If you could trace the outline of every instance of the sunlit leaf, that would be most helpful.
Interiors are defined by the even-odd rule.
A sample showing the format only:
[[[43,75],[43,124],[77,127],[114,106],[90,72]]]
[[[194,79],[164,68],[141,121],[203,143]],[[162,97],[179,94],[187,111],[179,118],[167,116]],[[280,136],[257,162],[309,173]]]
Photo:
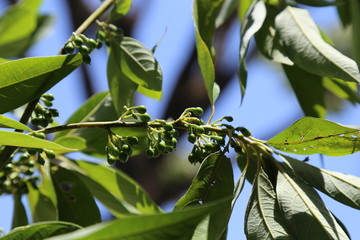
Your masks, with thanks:
[[[113,8],[110,15],[110,19],[113,21],[119,19],[123,17],[127,14],[130,9],[132,4],[132,0],[116,0],[113,6]]]
[[[0,113],[7,112],[23,105],[39,97],[57,83],[64,78],[82,63],[82,57],[79,53],[75,55],[66,55],[50,57],[36,57],[19,59],[19,60],[10,61],[0,64],[0,102],[2,103],[0,106]]]
[[[23,124],[18,121],[12,119],[4,116],[2,115],[0,115],[0,128],[10,128],[22,130],[28,131],[32,131],[32,129],[27,126]]]
[[[309,117],[305,117],[297,121],[280,133],[266,142],[275,148],[285,152],[308,155],[310,154],[319,153],[332,156],[339,156],[351,154],[360,150],[360,143],[359,139],[360,135],[359,129],[347,127],[327,120]]]
[[[349,101],[352,103],[359,103],[360,101],[360,96],[358,92],[358,88],[357,83],[353,82],[346,82],[339,79],[329,78],[323,78],[323,86],[329,91],[341,99],[344,99]]]
[[[122,216],[127,213],[133,213],[138,214],[142,213],[146,214],[163,212],[151,199],[141,186],[121,171],[115,169],[104,165],[79,160],[75,162],[78,168],[72,165],[68,165],[68,168],[71,169],[77,173],[79,177],[97,199],[104,205],[116,216]]]
[[[112,239],[123,240],[128,239],[137,240],[141,240],[145,239],[150,240],[169,239],[186,240],[190,239],[197,224],[207,215],[215,211],[219,211],[224,207],[228,205],[229,201],[223,201],[212,204],[208,204],[192,208],[180,210],[175,212],[152,215],[142,215],[129,217],[95,225],[72,233],[48,239],[51,240],[85,240]]]
[[[138,84],[134,82],[127,77],[123,71],[121,66],[122,58],[122,51],[120,47],[120,43],[116,41],[111,41],[109,51],[110,51],[108,59],[107,68],[107,75],[109,88],[114,105],[119,115],[123,114],[123,107],[125,106],[129,107],[133,105],[135,93],[138,87]]]
[[[238,17],[241,23],[243,21],[245,16],[253,1],[254,0],[241,0],[243,1],[239,1],[238,10]]]
[[[12,223],[12,229],[17,227],[26,225],[28,224],[28,220],[25,208],[23,203],[22,202],[21,195],[18,194],[14,194],[13,197],[14,203],[14,207]]]
[[[14,132],[4,131],[0,131],[0,145],[13,146],[19,147],[36,148],[45,148],[51,150],[52,150],[58,153],[62,153],[74,151],[77,151],[77,149],[66,148],[66,147],[60,145],[50,141],[41,139],[34,137],[30,136],[26,134]]]
[[[276,28],[279,33],[280,39],[284,45],[284,48],[288,57],[297,65],[307,71],[318,75],[337,78],[347,81],[360,82],[360,76],[358,67],[356,62],[341,53],[324,41],[317,26],[313,21],[307,10],[287,6],[276,18],[275,23]]]
[[[287,225],[289,226],[296,239],[308,240],[313,239],[349,239],[346,234],[324,204],[317,192],[312,188],[296,178],[289,175],[285,172],[279,171],[277,182],[276,190],[278,201],[286,220]]]
[[[238,0],[224,0],[222,7],[220,11],[217,16],[215,24],[216,28],[220,27],[231,15],[233,13],[237,10]]]
[[[81,227],[75,224],[71,223],[56,221],[52,222],[45,222],[37,223],[17,228],[12,231],[6,235],[0,238],[2,240],[27,239],[36,240],[43,240],[50,237],[71,232],[80,229]]]
[[[281,156],[289,165],[294,171],[296,175],[300,177],[310,185],[316,188],[329,196],[342,203],[357,209],[360,209],[360,178],[352,175],[344,174],[337,172],[330,171],[312,166],[312,165],[297,160],[287,156]]]
[[[41,182],[35,187],[32,183],[28,182],[27,185],[29,191],[27,196],[32,216],[32,223],[43,221],[53,221],[58,220],[57,202],[56,195],[52,180],[50,174],[50,168],[47,163],[43,166],[39,166],[41,177]]]
[[[147,96],[155,99],[160,100],[162,93],[162,71],[160,66],[153,54],[150,50],[145,47],[142,43],[135,39],[128,37],[123,37],[120,44],[121,50],[121,70],[126,77],[135,83],[139,85],[138,91]]]
[[[293,239],[290,232],[287,229],[286,222],[282,213],[280,210],[276,197],[276,194],[272,184],[263,169],[261,168],[259,172],[256,177],[253,187],[252,193],[249,200],[246,212],[245,221],[245,232],[248,240],[255,239]]]
[[[211,104],[214,104],[218,96],[220,91],[219,86],[215,82],[215,75],[214,62],[215,50],[213,46],[213,40],[216,27],[216,21],[217,17],[221,10],[224,0],[195,0],[193,6],[193,18],[195,23],[196,37],[196,44],[198,61],[209,99]]]
[[[255,178],[258,166],[258,158],[259,158],[255,152],[250,148],[249,147],[248,152],[238,154],[236,158],[238,166],[242,172],[245,170],[246,170],[246,174],[245,176],[247,180],[251,183],[253,183],[254,179]],[[248,159],[249,157],[249,162],[247,167],[247,165]]]
[[[234,182],[232,168],[230,160],[221,152],[216,152],[216,153],[209,155],[203,162],[198,172],[191,185],[183,197],[175,204],[175,209],[180,209],[188,206],[199,205],[233,195],[234,186]],[[217,212],[210,216],[208,221],[206,230],[208,238],[210,240],[220,239],[226,228],[231,214],[231,202],[227,207],[221,210],[221,212]]]
[[[325,99],[325,91],[323,86],[322,77],[308,72],[302,69],[295,65],[291,66],[283,65],[283,68],[291,85],[292,88],[305,115],[314,117],[325,118],[326,114]]]
[[[64,136],[57,138],[53,141],[56,143],[61,145],[65,147],[79,149],[79,150],[83,150],[87,148],[86,144],[86,140],[83,138],[76,136]]]
[[[267,14],[265,5],[263,1],[258,0],[254,1],[250,8],[249,8],[243,21],[241,25],[241,29],[240,33],[241,39],[240,39],[239,62],[239,67],[238,72],[239,80],[241,95],[241,102],[245,94],[247,82],[247,72],[246,59],[245,59],[251,39],[256,32],[261,28],[263,24]]]
[[[99,210],[89,190],[87,189],[85,184],[71,171],[61,167],[57,165],[57,168],[53,170],[51,175],[53,179],[57,197],[59,220],[71,222],[75,223],[81,226],[88,226],[97,223],[101,222],[101,218]]]

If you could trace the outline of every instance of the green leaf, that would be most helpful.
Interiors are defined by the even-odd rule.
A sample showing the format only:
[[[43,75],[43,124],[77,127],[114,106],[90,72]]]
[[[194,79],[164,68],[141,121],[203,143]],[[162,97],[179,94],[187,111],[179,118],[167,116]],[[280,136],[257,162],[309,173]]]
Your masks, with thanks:
[[[253,1],[254,0],[241,0],[240,2],[239,0],[238,11],[238,17],[240,22],[242,22],[248,11]]]
[[[59,217],[59,220],[71,222],[75,223],[81,226],[88,226],[97,223],[101,222],[101,218],[99,210],[90,192],[85,185],[78,176],[71,171],[61,167],[57,166],[55,170],[52,171],[52,177],[53,179],[57,197]]]
[[[162,91],[162,72],[161,68],[159,64],[156,60],[152,52],[148,49],[140,42],[135,39],[128,37],[123,37],[120,44],[121,50],[121,70],[130,80],[139,85],[138,91],[143,94],[149,97],[159,100],[161,99]]]
[[[291,66],[283,65],[283,68],[291,85],[292,88],[305,115],[314,117],[325,118],[326,114],[325,99],[325,93],[321,76],[310,73],[302,69],[295,65]]]
[[[358,88],[357,83],[353,82],[346,82],[339,79],[329,78],[324,77],[326,78],[323,78],[323,86],[329,91],[341,99],[344,99],[349,101],[352,103],[359,103],[360,101],[360,96],[358,92]]]
[[[245,94],[247,82],[247,72],[246,59],[245,59],[248,49],[250,41],[254,34],[261,28],[263,24],[267,14],[265,5],[263,1],[259,0],[254,1],[250,8],[249,8],[243,21],[241,25],[240,37],[241,37],[240,41],[239,62],[239,66],[238,73],[241,95],[241,102],[243,99]]]
[[[28,131],[32,131],[32,129],[25,125],[17,121],[10,118],[8,118],[2,115],[0,115],[0,127],[5,128],[10,128],[22,130]]]
[[[152,215],[146,215],[132,216],[95,225],[73,233],[52,238],[48,240],[88,240],[109,239],[126,240],[124,239],[141,240],[145,239],[150,240],[169,239],[190,240],[194,230],[198,223],[207,215],[215,211],[219,211],[228,205],[229,201],[227,200],[201,206],[180,210],[175,212]]]
[[[43,222],[29,225],[17,228],[12,231],[6,235],[0,238],[2,240],[26,239],[37,240],[42,240],[46,238],[62,234],[67,233],[80,229],[81,227],[77,225],[72,223],[61,222],[55,221],[57,222]]]
[[[107,73],[108,83],[112,99],[117,112],[120,116],[123,112],[123,107],[125,106],[129,107],[133,105],[136,90],[138,89],[138,84],[134,82],[126,76],[122,69],[121,65],[122,59],[122,51],[120,47],[120,43],[116,41],[110,41],[109,56],[107,66]]]
[[[113,21],[119,19],[123,17],[127,14],[130,9],[132,4],[132,0],[116,0],[111,11],[110,16],[110,20]]]
[[[359,135],[360,137],[359,129],[347,127],[327,120],[309,117],[305,117],[297,121],[280,133],[267,141],[268,144],[281,151],[306,155],[318,153],[333,156],[339,156],[351,154],[360,150]]]
[[[326,207],[316,191],[301,181],[289,175],[285,172],[279,171],[277,182],[276,191],[279,204],[285,217],[286,221],[294,235],[295,238],[304,240],[311,239],[349,239],[346,234]]]
[[[26,134],[15,132],[4,131],[0,131],[0,145],[13,146],[19,147],[34,148],[45,148],[51,150],[52,150],[57,153],[64,153],[66,152],[77,151],[77,149],[73,149],[64,147],[60,145],[50,141],[37,138]]]
[[[318,28],[312,19],[307,10],[287,6],[276,18],[275,23],[276,28],[279,33],[279,37],[283,44],[287,55],[296,65],[311,73],[323,76],[338,78],[347,81],[360,82],[360,76],[358,67],[356,62],[342,54],[330,45],[324,41]]]
[[[195,23],[196,37],[196,45],[198,57],[198,61],[209,99],[211,104],[214,104],[218,96],[220,91],[219,86],[215,82],[215,73],[214,62],[215,50],[213,46],[213,38],[215,33],[216,25],[216,20],[223,6],[224,0],[195,0],[193,6],[193,18]]]
[[[54,221],[58,220],[57,199],[56,194],[50,174],[50,167],[46,164],[43,166],[39,166],[42,181],[36,187],[32,184],[29,181],[27,185],[29,191],[27,195],[30,209],[32,214],[32,222],[49,221]]]
[[[32,6],[26,3],[20,2],[9,7],[3,14],[0,18],[0,35],[2,36],[0,40],[0,56],[7,58],[17,56],[23,52],[28,46],[29,41],[31,36],[36,29],[37,23],[37,5]]]
[[[357,209],[360,209],[360,178],[350,175],[337,172],[330,171],[312,166],[312,165],[297,160],[287,156],[279,156],[293,169],[295,174],[305,181],[311,186],[316,188],[329,196],[342,203]]]
[[[90,98],[68,119],[67,124],[74,123],[88,122],[105,121],[112,121],[117,120],[119,116],[117,114],[113,104],[109,92],[102,92],[94,95]],[[66,136],[67,137],[79,137],[86,140],[86,144],[87,148],[81,151],[85,153],[98,157],[105,157],[105,147],[107,143],[107,132],[102,129],[98,129],[90,128],[88,129],[77,129],[66,131],[58,132],[55,137],[55,141],[61,141],[60,137]]]
[[[87,148],[86,144],[86,140],[83,138],[76,136],[63,136],[58,138],[57,138],[53,141],[56,143],[61,145],[65,147],[69,147],[75,148],[81,150],[83,150]]]
[[[255,37],[256,45],[262,54],[270,60],[280,63],[289,65],[293,65],[293,63],[286,55],[279,39],[279,36],[275,28],[275,18],[278,13],[278,8],[271,5],[266,5],[266,10],[267,12],[266,17],[260,29],[255,33]]]
[[[119,170],[115,170],[109,166],[79,160],[74,162],[77,166],[71,164],[67,165],[68,168],[77,173],[79,177],[88,188],[94,196],[116,216],[122,216],[127,213],[139,214],[141,213],[146,214],[159,213],[163,211],[154,203],[142,187],[135,181]]]
[[[259,158],[256,152],[253,151],[252,148],[248,148],[248,151],[245,153],[238,154],[236,158],[237,163],[239,167],[242,172],[246,171],[245,176],[248,181],[252,184],[253,183],[257,172],[258,164],[258,160]],[[249,163],[248,166],[246,166],[248,161],[249,159]]]
[[[360,30],[358,27],[360,23],[360,13],[359,15],[360,9],[360,5],[359,1],[355,0],[352,0],[348,1],[344,1],[346,2],[350,2],[350,9],[352,28],[352,50],[351,50],[353,58],[355,59],[358,64],[360,64],[360,45],[359,47],[360,41]]]
[[[64,78],[82,63],[82,57],[79,53],[75,55],[66,55],[50,57],[39,57],[25,58],[7,62],[0,64],[0,72],[2,73],[0,76],[0,102],[2,103],[0,107],[0,113],[8,112],[18,107],[39,97],[57,83]]]
[[[290,232],[287,229],[286,222],[277,202],[275,190],[274,190],[273,186],[264,170],[261,168],[255,179],[251,196],[249,201],[247,207],[245,218],[245,232],[248,240],[255,239],[293,239]]]
[[[182,198],[175,204],[175,209],[181,209],[187,206],[198,205],[233,195],[234,185],[233,173],[230,160],[223,153],[219,151],[208,156],[203,162],[197,174],[188,190]],[[215,240],[216,239],[220,239],[222,235],[225,231],[231,214],[231,202],[229,205],[220,212],[216,212],[211,215],[207,223],[207,239]]]
[[[337,5],[337,11],[340,19],[342,23],[343,27],[345,27],[351,24],[352,20],[351,19],[351,5],[350,1],[344,1],[343,4],[341,4]]]
[[[14,203],[14,207],[12,223],[12,229],[17,227],[27,225],[28,223],[28,221],[26,211],[21,199],[21,195],[17,194],[15,194],[13,195]]]
[[[334,0],[330,1],[322,0],[294,0],[297,2],[301,4],[302,4],[315,7],[320,7],[333,6],[340,5],[345,4],[343,3],[347,1],[339,0]]]

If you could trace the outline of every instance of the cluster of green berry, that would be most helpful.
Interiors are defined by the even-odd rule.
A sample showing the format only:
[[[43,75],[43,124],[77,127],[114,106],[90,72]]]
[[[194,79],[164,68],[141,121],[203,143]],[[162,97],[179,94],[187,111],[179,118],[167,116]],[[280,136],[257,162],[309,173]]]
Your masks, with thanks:
[[[82,34],[77,35],[73,33],[71,38],[65,45],[63,49],[64,53],[68,53],[70,54],[74,52],[76,48],[80,54],[81,53],[83,58],[83,62],[89,64],[91,63],[91,59],[89,55],[95,48],[101,48],[102,44],[102,42],[101,41],[97,41],[93,39],[89,38]]]
[[[43,102],[44,106],[39,103],[37,103],[30,120],[31,124],[38,127],[46,127],[51,123],[53,122],[53,118],[59,116],[59,113],[57,109],[51,108],[50,108],[53,104],[54,96],[51,94],[43,94],[40,99]]]
[[[120,39],[123,37],[123,31],[119,28],[113,24],[109,24],[105,22],[99,22],[98,20],[97,25],[98,23],[98,29],[96,35],[96,37],[97,41],[102,42],[104,42],[108,47],[110,44],[110,40],[111,38]]]
[[[117,160],[123,163],[126,163],[133,152],[132,148],[140,143],[137,137],[133,136],[126,137],[117,135],[115,134],[110,130],[109,129],[108,136],[108,142],[106,148],[105,148],[107,156],[107,160],[110,165],[114,164],[116,160]]]
[[[147,157],[152,158],[157,157],[161,154],[166,155],[170,153],[176,148],[177,144],[177,139],[179,135],[179,133],[174,128],[172,123],[161,120],[154,120],[160,124],[155,128],[151,127],[148,127],[148,147],[145,153]]]

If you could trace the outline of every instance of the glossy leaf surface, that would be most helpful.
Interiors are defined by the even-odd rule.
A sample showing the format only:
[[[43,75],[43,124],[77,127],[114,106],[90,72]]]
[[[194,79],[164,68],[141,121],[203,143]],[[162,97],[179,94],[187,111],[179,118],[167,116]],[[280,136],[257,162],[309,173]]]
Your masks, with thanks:
[[[144,215],[129,217],[95,225],[73,233],[52,238],[49,240],[90,240],[109,239],[126,240],[124,239],[141,240],[145,239],[150,240],[169,239],[188,240],[192,237],[193,231],[199,222],[208,214],[221,209],[228,204],[229,201],[224,201],[213,204],[201,206],[195,208],[180,210],[175,212],[152,215]]]
[[[296,174],[310,185],[316,188],[329,196],[342,203],[357,209],[360,209],[360,178],[355,176],[350,175],[318,168],[311,165],[295,159],[286,156],[282,156],[282,157],[294,171],[295,175]]]
[[[123,17],[127,14],[130,9],[132,4],[132,0],[116,0],[114,4],[113,8],[111,12],[110,19],[113,20],[119,19]]]
[[[2,240],[27,239],[36,240],[43,240],[50,237],[62,234],[67,233],[80,229],[81,227],[77,225],[72,223],[60,222],[43,222],[39,223],[32,224],[27,226],[19,227],[15,229],[6,235],[0,238]]]
[[[287,229],[285,218],[280,210],[277,200],[275,191],[272,184],[263,169],[261,168],[257,176],[253,185],[253,189],[247,207],[245,219],[245,232],[248,240],[255,239],[292,239],[291,234]]]
[[[287,6],[276,18],[275,25],[285,49],[288,57],[297,65],[307,71],[317,75],[338,78],[347,81],[360,82],[360,78],[359,69],[355,61],[342,54],[330,45],[324,41],[318,28],[312,19],[307,10]]]
[[[4,116],[2,115],[0,115],[0,128],[10,128],[22,130],[28,131],[32,131],[32,129],[27,126],[23,124],[18,121],[12,119]]]
[[[348,237],[327,208],[316,191],[305,183],[291,176],[284,172],[279,172],[277,182],[276,190],[278,201],[287,222],[296,239],[308,240],[313,239],[349,239]]]
[[[57,83],[79,66],[82,62],[82,57],[79,53],[75,55],[65,55],[50,57],[35,57],[19,59],[19,60],[10,61],[0,64],[0,102],[2,103],[0,106],[0,113],[7,112],[23,105],[39,97]]]
[[[53,142],[33,137],[29,135],[21,133],[5,131],[0,131],[0,144],[3,145],[20,147],[35,148],[45,148],[51,150],[58,153],[62,153],[74,151],[77,151],[77,149],[66,148],[66,147],[60,145]]]
[[[347,127],[327,120],[309,117],[305,117],[297,121],[280,133],[267,141],[268,144],[279,150],[292,153],[308,155],[310,154],[319,153],[332,156],[339,156],[351,154],[360,150],[360,143],[358,138],[360,137],[359,129]]]

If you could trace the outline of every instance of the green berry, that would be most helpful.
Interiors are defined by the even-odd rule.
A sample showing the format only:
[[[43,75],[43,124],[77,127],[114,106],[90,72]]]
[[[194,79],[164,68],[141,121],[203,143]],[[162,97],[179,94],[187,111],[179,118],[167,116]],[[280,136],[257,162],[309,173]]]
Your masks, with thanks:
[[[39,154],[38,153],[38,157],[37,160],[38,164],[43,165],[45,164],[45,161],[43,157]]]
[[[65,53],[66,53],[70,54],[74,52],[74,48],[75,48],[74,44],[71,42],[70,42],[66,44],[64,48]]]
[[[150,120],[151,119],[149,114],[140,114],[138,115],[141,121],[144,122],[149,122]]]
[[[198,134],[202,134],[206,131],[205,130],[203,127],[197,126],[195,127],[194,128],[194,132]]]
[[[37,154],[38,150],[39,149],[32,148],[28,148],[27,150],[28,154],[33,156]]]
[[[121,146],[121,150],[128,155],[131,155],[132,154],[132,150],[130,146],[127,144],[125,144]]]
[[[100,41],[98,41],[96,47],[98,49],[100,49],[102,47],[103,43]]]
[[[112,155],[107,155],[107,161],[109,165],[113,165],[117,159],[118,158]]]
[[[92,49],[93,49],[97,47],[97,41],[93,39],[88,39],[87,44],[91,50]]]
[[[83,42],[83,39],[81,37],[77,36],[75,36],[73,40],[73,41],[75,45],[75,46],[79,47],[82,46]]]
[[[251,136],[251,132],[247,129],[243,127],[239,127],[235,129],[238,130],[246,137],[247,137]]]
[[[191,143],[195,143],[196,139],[196,135],[192,133],[188,135],[188,141]]]
[[[119,161],[123,163],[126,163],[128,161],[129,157],[130,156],[126,153],[121,151],[120,152],[118,156]]]
[[[131,146],[135,146],[139,144],[139,140],[138,138],[134,136],[129,136],[131,137],[127,137],[126,142],[127,140],[127,143]]]
[[[37,132],[33,132],[34,136],[34,137],[42,139],[45,139],[46,138],[46,134]]]
[[[155,150],[152,148],[148,148],[145,152],[146,157],[151,158],[153,158],[155,155]]]
[[[140,105],[136,107],[136,110],[141,114],[145,114],[147,110],[145,106],[144,105]]]
[[[160,141],[158,144],[158,146],[157,146],[159,151],[162,152],[164,152],[166,148],[166,143],[164,141]]]
[[[82,57],[83,62],[86,64],[90,64],[91,62],[91,57],[89,55],[85,54],[83,54]]]
[[[229,122],[232,122],[233,121],[233,117],[229,116],[226,116],[222,118]]]
[[[89,47],[86,46],[86,45],[82,45],[79,47],[79,51],[81,54],[85,54],[86,55],[90,53],[90,51]]]
[[[165,131],[171,131],[173,129],[173,125],[170,123],[165,123],[163,127],[164,127]]]
[[[194,115],[199,116],[203,114],[203,109],[200,107],[195,107],[193,108],[188,108],[188,111],[191,111]]]
[[[57,109],[49,109],[50,113],[51,113],[52,117],[58,117],[59,115],[59,113]]]
[[[48,159],[55,159],[56,155],[55,154],[52,150],[44,149],[44,151]]]
[[[97,32],[97,38],[102,41],[105,41],[107,38],[106,33],[104,31],[100,30],[98,31]]]

